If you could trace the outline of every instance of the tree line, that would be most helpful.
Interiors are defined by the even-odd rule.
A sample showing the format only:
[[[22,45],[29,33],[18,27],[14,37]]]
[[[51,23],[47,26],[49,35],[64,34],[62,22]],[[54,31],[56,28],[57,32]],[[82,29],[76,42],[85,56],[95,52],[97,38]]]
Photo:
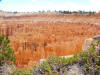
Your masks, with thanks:
[[[57,10],[59,11],[55,10],[53,11],[49,10],[45,11],[45,10],[34,12],[36,11],[30,12],[20,12],[16,11],[10,12],[12,11],[6,11],[0,10],[0,12],[4,12],[16,14],[19,13],[53,13],[66,14],[87,14],[92,15],[96,13],[96,11],[84,11],[80,10],[76,11],[64,10]]]

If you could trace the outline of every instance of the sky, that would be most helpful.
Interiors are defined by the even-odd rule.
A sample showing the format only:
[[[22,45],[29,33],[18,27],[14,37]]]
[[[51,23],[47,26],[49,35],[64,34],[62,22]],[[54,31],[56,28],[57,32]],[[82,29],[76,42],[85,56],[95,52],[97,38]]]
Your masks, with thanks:
[[[12,11],[25,12],[39,11],[46,10],[44,11],[51,10],[51,11],[58,10],[56,11],[61,10],[68,10],[75,11],[79,10],[92,11],[99,11],[100,9],[100,0],[1,0],[0,3],[0,10],[8,11]]]

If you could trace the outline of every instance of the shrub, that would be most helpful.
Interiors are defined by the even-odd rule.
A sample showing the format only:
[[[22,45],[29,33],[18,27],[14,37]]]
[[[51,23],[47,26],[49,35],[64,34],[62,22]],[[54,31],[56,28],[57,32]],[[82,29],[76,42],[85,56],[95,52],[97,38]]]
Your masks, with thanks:
[[[81,67],[85,67],[83,69],[85,74],[89,74],[94,73],[94,75],[96,74],[97,75],[99,74],[100,68],[100,54],[98,54],[98,52],[96,48],[96,47],[97,46],[92,43],[87,51],[82,52],[78,54],[78,59],[79,57],[78,61]],[[98,45],[100,45],[99,42]]]
[[[21,69],[17,69],[13,71],[10,75],[24,75],[25,72]]]

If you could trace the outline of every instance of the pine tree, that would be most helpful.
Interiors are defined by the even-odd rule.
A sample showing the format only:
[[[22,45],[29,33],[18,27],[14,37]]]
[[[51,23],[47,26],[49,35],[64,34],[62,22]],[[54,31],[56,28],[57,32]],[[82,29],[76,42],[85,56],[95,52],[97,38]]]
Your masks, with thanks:
[[[10,64],[14,62],[15,61],[14,52],[10,46],[10,44],[9,46],[10,40],[9,39],[5,40],[5,36],[4,35],[0,35],[0,65],[2,65],[6,63],[6,64]]]

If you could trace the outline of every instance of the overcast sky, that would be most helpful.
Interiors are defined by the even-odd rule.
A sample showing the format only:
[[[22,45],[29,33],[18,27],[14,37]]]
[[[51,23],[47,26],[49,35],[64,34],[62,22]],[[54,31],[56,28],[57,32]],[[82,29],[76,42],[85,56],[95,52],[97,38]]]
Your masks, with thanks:
[[[44,10],[89,10],[87,11],[93,10],[97,10],[95,11],[100,10],[100,0],[2,0],[0,3],[0,10],[11,11],[27,12],[35,11]]]

